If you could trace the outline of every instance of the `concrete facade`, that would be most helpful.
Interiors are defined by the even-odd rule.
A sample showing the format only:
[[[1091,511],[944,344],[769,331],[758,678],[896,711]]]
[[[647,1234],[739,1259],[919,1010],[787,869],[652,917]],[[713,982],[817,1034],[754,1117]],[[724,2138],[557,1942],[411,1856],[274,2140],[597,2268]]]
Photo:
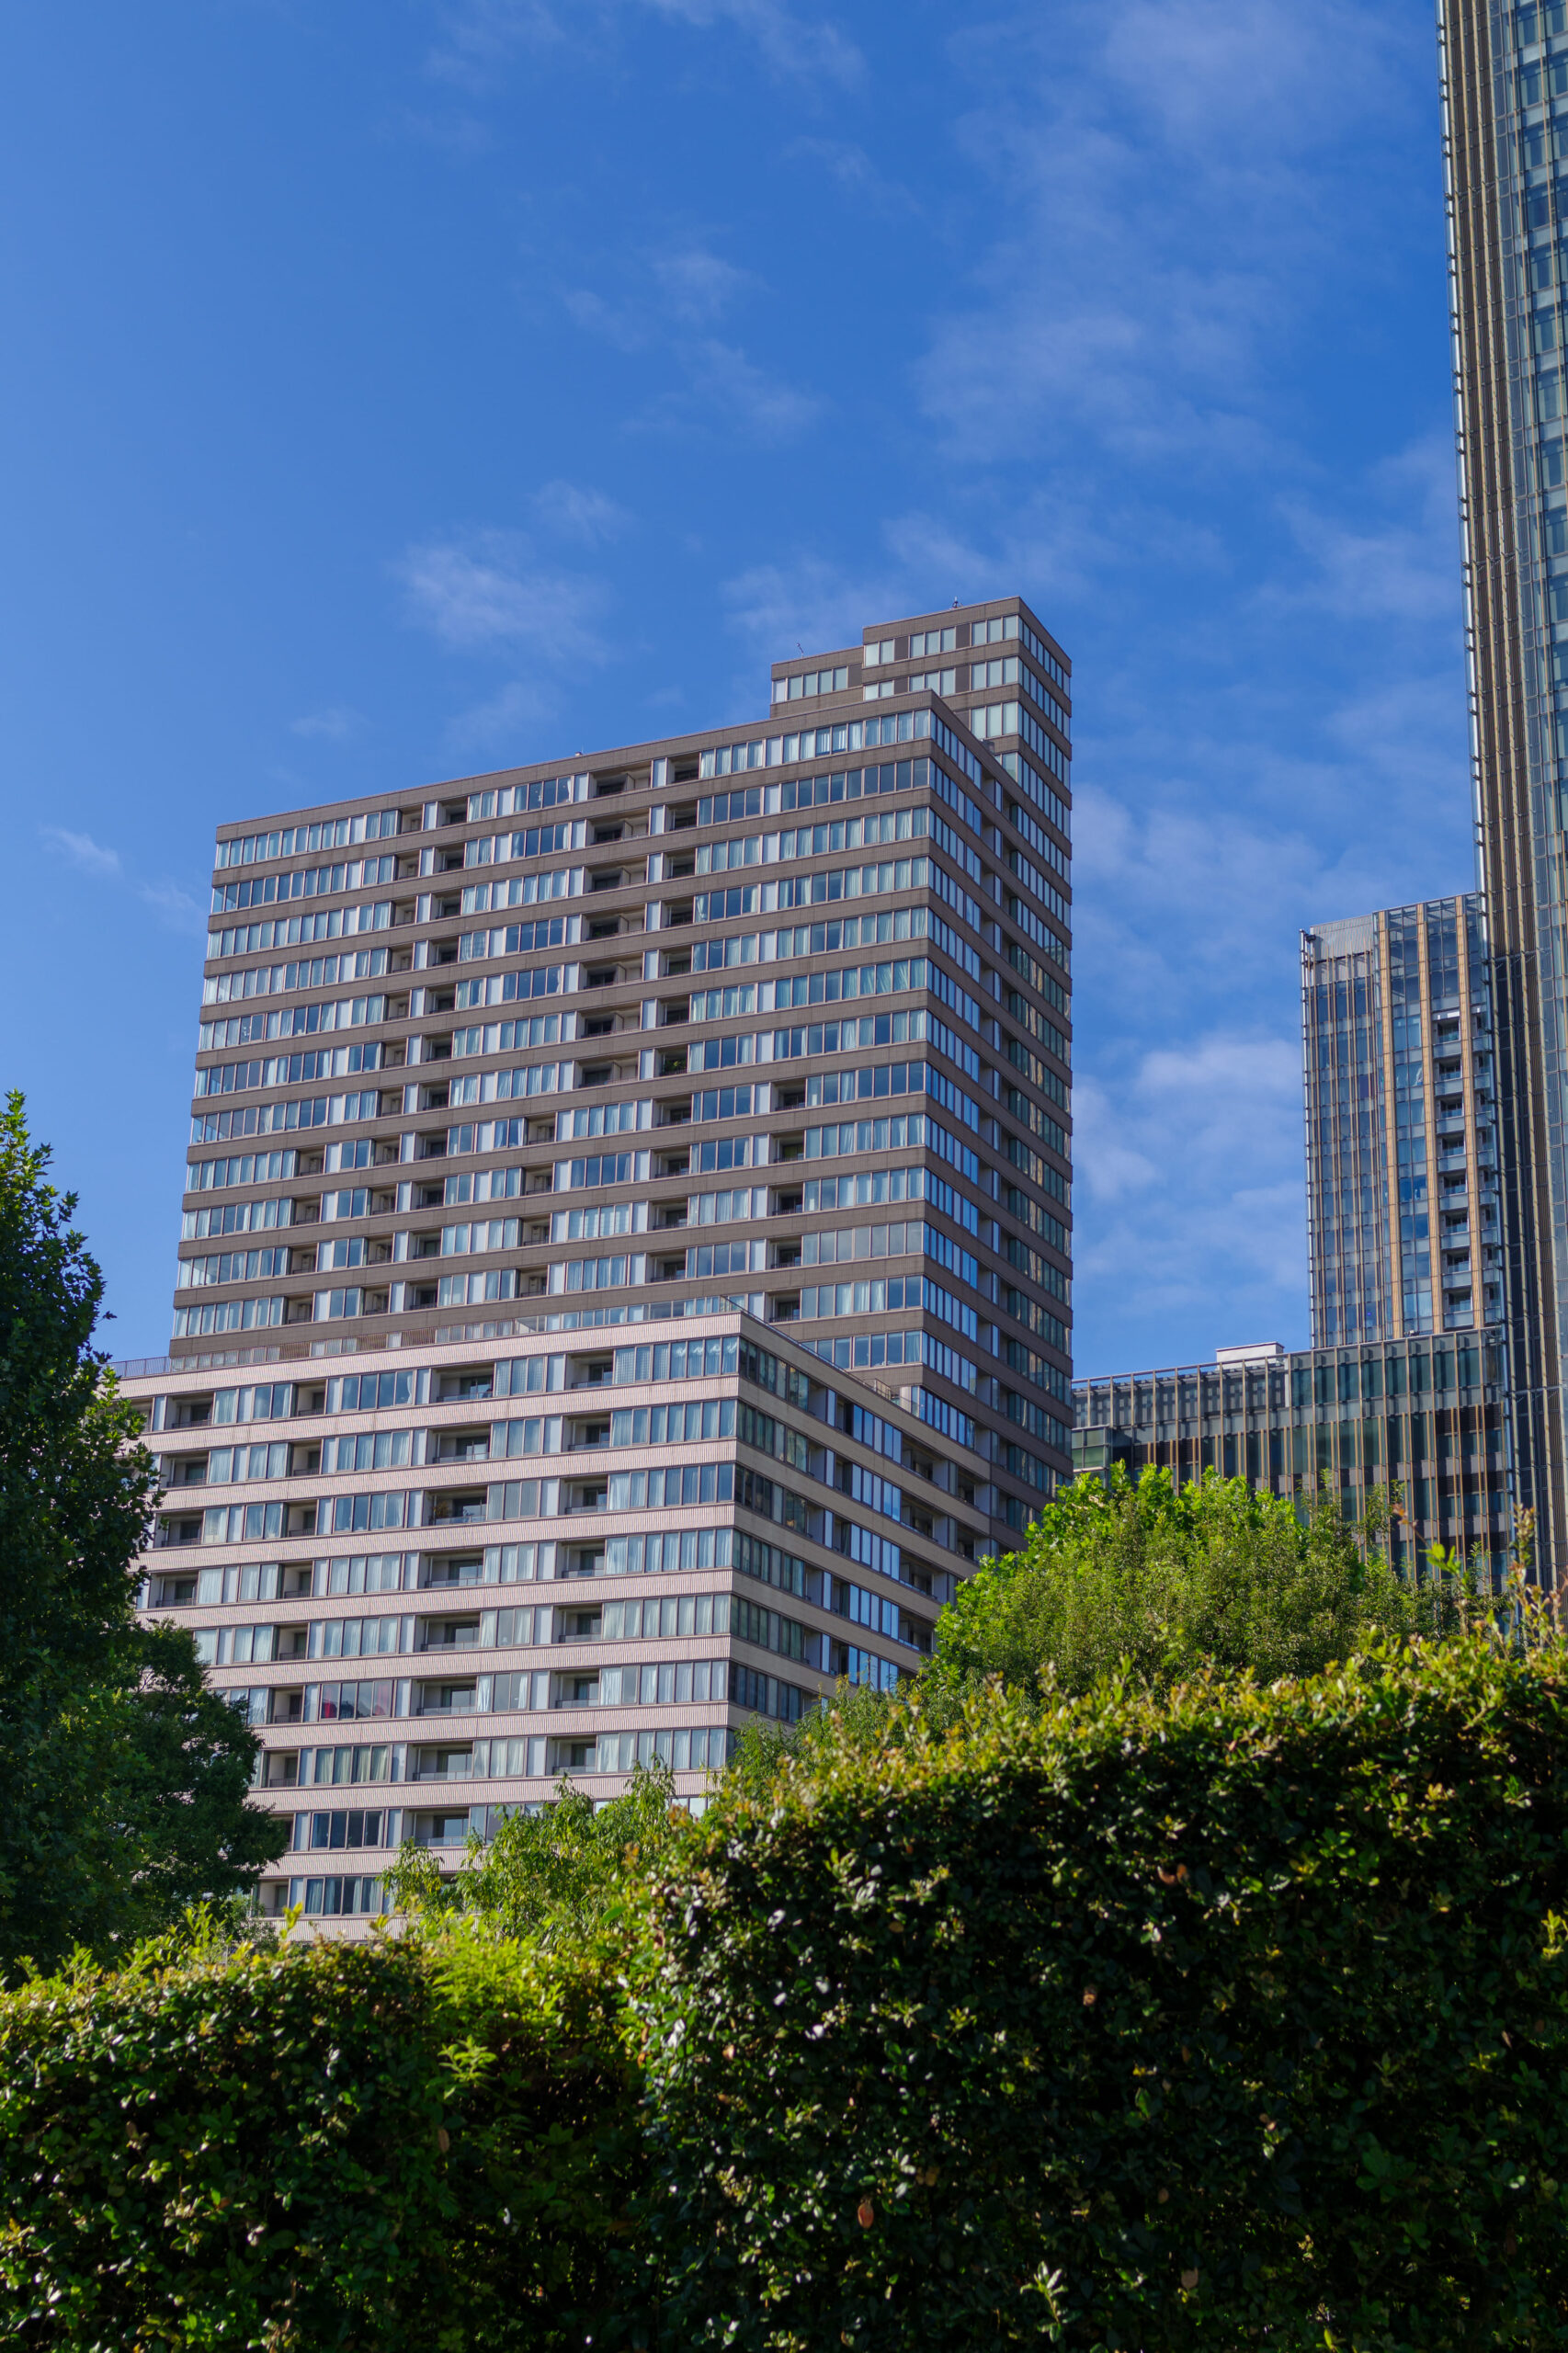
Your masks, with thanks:
[[[335,1875],[301,1865],[288,1876],[373,1901],[377,1852],[545,1795],[561,1768],[618,1789],[639,1745],[669,1756],[689,1797],[749,1715],[786,1716],[839,1677],[887,1680],[917,1662],[951,1580],[1012,1536],[1070,1465],[1070,689],[1066,658],[1017,598],[874,625],[858,645],[777,665],[760,722],[220,827],[170,1355],[128,1370],[167,1483],[146,1606],[193,1616],[221,1685],[268,1728],[264,1786],[331,1842],[358,1836]],[[383,1797],[320,1802],[314,1753]],[[410,1791],[443,1780],[447,1814]]]

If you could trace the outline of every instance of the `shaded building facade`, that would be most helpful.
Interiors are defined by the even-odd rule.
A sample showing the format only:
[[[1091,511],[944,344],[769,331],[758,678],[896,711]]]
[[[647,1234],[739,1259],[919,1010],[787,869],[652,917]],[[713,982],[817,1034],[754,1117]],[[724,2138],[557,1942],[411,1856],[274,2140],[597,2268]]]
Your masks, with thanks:
[[[1471,893],[1323,925],[1301,934],[1303,1053],[1312,1329],[1314,1347],[1475,1328],[1501,1320],[1503,1269],[1495,1050],[1483,901]]]

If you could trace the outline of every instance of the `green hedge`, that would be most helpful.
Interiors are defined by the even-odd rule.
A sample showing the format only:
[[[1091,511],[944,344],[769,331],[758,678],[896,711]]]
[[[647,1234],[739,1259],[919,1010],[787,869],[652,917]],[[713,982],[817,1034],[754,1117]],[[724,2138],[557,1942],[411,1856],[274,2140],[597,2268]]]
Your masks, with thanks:
[[[608,1947],[563,1960],[498,1940],[481,1920],[416,1938],[62,1977],[0,1998],[0,2312],[9,2342],[54,2353],[200,2347],[460,2353],[634,2345],[951,2353],[1032,2341],[1133,2352],[1568,2347],[1568,1762],[1562,1658],[1508,1662],[1474,1642],[1262,1690],[1199,1683],[1163,1699],[1115,1689],[1040,1712],[991,1699],[952,1733],[897,1711],[877,1737],[815,1741],[777,1775],[733,1776]]]
[[[635,2129],[636,2084],[619,2035],[619,1997],[611,1974],[462,1938],[440,1945],[321,1945],[201,1965],[41,1982],[0,2000],[0,2301],[10,2344],[97,2353],[155,2346],[445,2349],[580,2347],[607,2297],[607,2261],[641,2157]]]
[[[1087,2347],[1568,2345],[1568,1782],[1561,1658],[1508,1664],[1472,1642],[1415,1665],[1389,1660],[1268,1690],[1196,1686],[1162,1699],[1110,1690],[1040,1717],[992,1705],[960,1740],[909,1727],[891,1756],[844,1745],[787,1770],[771,1794],[727,1790],[702,1824],[700,1852],[659,1888],[655,1958],[642,1992],[662,2178],[653,2225],[666,2284],[665,2342],[777,2347],[972,2348],[1047,2340]]]

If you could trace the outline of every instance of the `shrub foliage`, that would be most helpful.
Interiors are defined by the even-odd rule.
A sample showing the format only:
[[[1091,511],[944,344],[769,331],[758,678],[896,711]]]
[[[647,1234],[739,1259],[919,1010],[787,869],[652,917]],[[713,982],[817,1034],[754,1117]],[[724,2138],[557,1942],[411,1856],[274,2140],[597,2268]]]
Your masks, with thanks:
[[[608,1972],[456,1935],[442,1941],[297,1947],[167,1967],[154,1949],[129,1970],[41,1981],[0,2001],[0,2290],[11,2344],[94,2353],[159,2347],[306,2348],[551,2348],[582,2344],[606,2292],[606,2262],[637,2155],[635,2080],[618,2037],[616,1984]]]
[[[911,1709],[881,1753],[817,1747],[757,1797],[726,1791],[703,1823],[699,1848],[657,1889],[655,1964],[642,1989],[662,2185],[653,2213],[674,2345],[964,2348],[1040,2341],[1125,2347],[1568,2344],[1568,1959],[1562,1918],[1568,1813],[1561,1657],[1506,1660],[1480,1639],[1449,1644],[1425,1663],[1393,1654],[1270,1689],[1199,1681],[1165,1695],[1119,1686],[1040,1711],[1011,1699],[971,1712],[966,1732],[937,1733]]]
[[[519,1846],[494,1890],[475,1867],[458,1911],[434,1908],[407,1937],[212,1958],[153,1945],[114,1975],[87,1965],[0,1998],[0,2302],[17,2344],[55,2353],[166,2347],[472,2353],[610,2346],[956,2353],[1028,2342],[1142,2353],[1568,2347],[1568,1766],[1562,1649],[1515,1654],[1479,1636],[1371,1655],[1300,1683],[1108,1684],[1071,1699],[1017,1693],[883,1711],[726,1779],[701,1824],[653,1840],[654,1874],[639,1893],[631,1849],[574,1948],[560,1928],[585,1902],[574,1866]],[[539,1904],[554,1948],[508,1933]]]
[[[1462,1618],[1464,1584],[1446,1560],[1413,1583],[1392,1569],[1381,1547],[1393,1505],[1387,1491],[1377,1494],[1364,1521],[1346,1518],[1338,1493],[1325,1485],[1304,1506],[1213,1471],[1177,1488],[1168,1470],[1148,1467],[1134,1483],[1119,1464],[1105,1478],[1091,1473],[1059,1490],[1036,1514],[1021,1550],[985,1562],[940,1615],[928,1685],[952,1694],[995,1677],[1011,1688],[1033,1692],[1041,1670],[1051,1670],[1062,1690],[1083,1691],[1110,1673],[1130,1672],[1150,1682],[1172,1682],[1211,1666],[1264,1679],[1309,1675],[1377,1641],[1451,1631]]]

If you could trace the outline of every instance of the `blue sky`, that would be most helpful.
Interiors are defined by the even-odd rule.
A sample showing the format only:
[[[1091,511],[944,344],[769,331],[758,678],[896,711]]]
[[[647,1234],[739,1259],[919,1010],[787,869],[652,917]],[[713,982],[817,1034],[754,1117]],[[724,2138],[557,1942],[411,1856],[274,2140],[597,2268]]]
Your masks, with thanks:
[[[212,829],[218,822],[759,714],[768,660],[957,597],[1023,591],[1074,658],[1076,718],[1077,1365],[1088,1372],[1208,1355],[1218,1343],[1307,1336],[1297,972],[1301,924],[1470,885],[1471,873],[1435,48],[1428,0],[1039,0],[1019,8],[868,0],[842,14],[772,0],[60,0],[0,25],[0,733],[6,879],[5,1083],[22,1086],[108,1271],[117,1354],[166,1345]]]

